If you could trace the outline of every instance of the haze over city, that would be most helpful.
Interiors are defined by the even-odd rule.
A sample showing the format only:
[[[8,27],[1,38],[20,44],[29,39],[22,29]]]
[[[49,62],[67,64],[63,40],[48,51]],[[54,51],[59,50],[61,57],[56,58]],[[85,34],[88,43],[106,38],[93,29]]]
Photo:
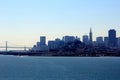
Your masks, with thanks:
[[[93,35],[93,39],[95,40],[97,36],[108,36],[108,30],[111,29],[116,29],[117,33],[117,37],[120,37],[120,11],[119,9],[120,5],[120,1],[118,0],[92,0],[83,0],[85,1],[79,0],[32,0],[5,0],[0,2],[0,43],[1,43],[7,40],[8,41],[14,42],[14,43],[19,45],[33,46],[38,40],[39,42],[39,37],[42,35],[46,36],[48,40],[52,40],[56,38],[62,38],[62,36],[68,35],[77,36],[81,38],[82,41],[82,35],[87,34],[89,34],[90,26],[92,29]]]

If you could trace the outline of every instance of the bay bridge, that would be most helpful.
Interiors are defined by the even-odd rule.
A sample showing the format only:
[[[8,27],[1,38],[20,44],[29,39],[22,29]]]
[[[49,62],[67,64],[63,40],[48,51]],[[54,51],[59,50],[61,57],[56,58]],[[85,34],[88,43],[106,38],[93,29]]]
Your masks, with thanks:
[[[7,51],[5,52],[10,51],[26,51],[31,49],[32,47],[23,46],[17,45],[13,43],[6,41],[5,41],[3,46],[2,47],[0,43],[0,52],[2,50],[3,51]],[[2,44],[3,44],[3,43],[2,42]],[[12,45],[11,46],[11,44],[12,44]]]

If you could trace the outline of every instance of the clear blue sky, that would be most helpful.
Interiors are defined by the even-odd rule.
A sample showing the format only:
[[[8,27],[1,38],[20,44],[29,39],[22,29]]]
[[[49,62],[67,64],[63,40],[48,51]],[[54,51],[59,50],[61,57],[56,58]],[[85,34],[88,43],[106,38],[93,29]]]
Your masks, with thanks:
[[[93,31],[94,41],[96,36],[107,36],[107,31],[112,28],[116,29],[117,31],[117,36],[120,36],[120,0],[0,0],[0,43],[1,43],[6,40],[11,41],[9,42],[14,42],[15,44],[19,44],[31,46],[36,42],[39,41],[39,36],[43,35],[47,36],[47,39],[50,40],[56,38],[56,37],[61,38],[65,35],[73,35],[78,36],[82,39],[82,35],[90,33],[89,32],[89,28],[92,27]]]

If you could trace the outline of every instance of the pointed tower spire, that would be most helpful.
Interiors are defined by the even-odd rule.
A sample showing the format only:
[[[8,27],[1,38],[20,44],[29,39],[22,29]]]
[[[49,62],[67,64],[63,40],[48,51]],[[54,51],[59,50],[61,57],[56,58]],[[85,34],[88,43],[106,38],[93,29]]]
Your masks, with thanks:
[[[89,44],[92,45],[93,44],[92,35],[92,28],[90,27],[89,39]]]
[[[92,28],[90,26],[90,32],[92,32]]]

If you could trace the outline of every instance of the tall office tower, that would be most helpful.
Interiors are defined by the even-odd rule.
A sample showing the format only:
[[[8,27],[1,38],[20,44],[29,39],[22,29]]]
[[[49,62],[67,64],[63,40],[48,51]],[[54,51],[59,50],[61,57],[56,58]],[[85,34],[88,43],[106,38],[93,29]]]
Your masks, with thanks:
[[[31,49],[34,51],[38,51],[36,52],[43,51],[49,51],[49,48],[46,44],[46,37],[44,36],[40,36],[40,42],[36,42],[38,43]]]
[[[46,45],[46,37],[44,36],[40,36],[40,45]]]
[[[108,37],[104,37],[104,44],[107,48],[108,47],[108,43],[109,39]]]
[[[88,35],[83,35],[83,40],[82,40],[84,44],[88,45],[89,40]]]
[[[120,47],[120,37],[118,37],[117,41],[117,45],[119,49]]]
[[[116,34],[116,30],[112,29],[110,29],[108,33],[109,39],[109,43],[108,41],[109,47],[116,47],[116,41],[117,43]]]
[[[92,45],[93,45],[92,33],[92,29],[90,27],[89,39],[89,44]]]
[[[100,47],[104,46],[103,41],[103,37],[99,36],[101,37],[97,37],[96,40],[96,45]]]

